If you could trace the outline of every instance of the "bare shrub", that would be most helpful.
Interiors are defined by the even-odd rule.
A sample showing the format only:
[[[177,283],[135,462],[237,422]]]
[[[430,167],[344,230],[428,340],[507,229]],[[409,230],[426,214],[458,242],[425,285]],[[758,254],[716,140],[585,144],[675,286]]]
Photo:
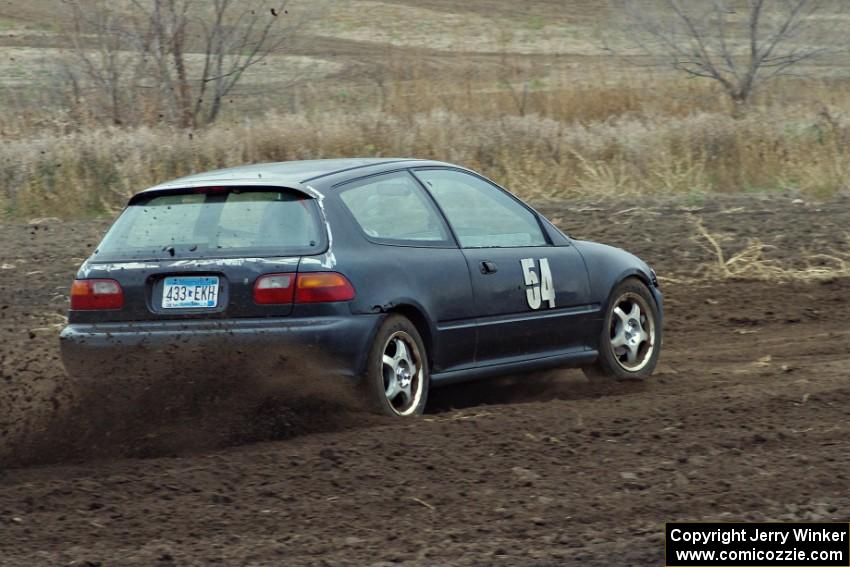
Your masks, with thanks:
[[[801,64],[843,48],[843,27],[838,22],[841,15],[848,12],[847,2],[828,0],[661,0],[635,2],[631,0],[615,0],[616,8],[629,19],[628,29],[636,45],[645,55],[692,77],[708,78],[720,84],[731,100],[738,104],[747,102],[758,86],[776,77],[792,73],[801,74]],[[819,17],[826,6],[831,8],[829,17]]]
[[[317,5],[290,15],[288,0],[273,2],[262,0],[130,0],[109,3],[104,0],[64,0],[71,13],[71,26],[65,30],[71,54],[61,62],[61,70],[74,96],[74,106],[92,108],[115,124],[129,124],[166,122],[185,128],[192,128],[212,123],[220,116],[223,102],[232,92],[247,71],[283,49],[284,44],[314,12]]]

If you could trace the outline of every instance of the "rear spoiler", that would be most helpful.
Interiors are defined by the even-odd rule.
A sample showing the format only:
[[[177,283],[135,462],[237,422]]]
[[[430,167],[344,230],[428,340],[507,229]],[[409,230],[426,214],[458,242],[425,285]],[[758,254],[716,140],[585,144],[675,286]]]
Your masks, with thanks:
[[[128,202],[128,206],[134,205],[152,198],[160,196],[194,194],[209,194],[226,193],[235,191],[274,192],[284,192],[297,194],[302,199],[313,199],[317,197],[301,189],[290,187],[264,185],[245,183],[238,183],[240,184],[216,185],[201,185],[180,187],[154,188],[140,192],[132,196]]]

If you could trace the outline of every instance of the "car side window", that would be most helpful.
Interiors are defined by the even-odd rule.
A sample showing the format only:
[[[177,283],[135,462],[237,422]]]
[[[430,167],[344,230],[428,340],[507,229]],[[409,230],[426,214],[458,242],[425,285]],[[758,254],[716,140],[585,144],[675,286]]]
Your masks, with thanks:
[[[356,181],[343,185],[340,189],[340,197],[343,203],[368,237],[391,244],[410,245],[426,245],[449,244],[450,235],[435,206],[408,171],[380,175]]]
[[[536,216],[529,210],[496,186],[480,178],[460,171],[439,169],[415,170],[415,175],[425,184],[445,214],[463,248],[546,246],[547,242]]]

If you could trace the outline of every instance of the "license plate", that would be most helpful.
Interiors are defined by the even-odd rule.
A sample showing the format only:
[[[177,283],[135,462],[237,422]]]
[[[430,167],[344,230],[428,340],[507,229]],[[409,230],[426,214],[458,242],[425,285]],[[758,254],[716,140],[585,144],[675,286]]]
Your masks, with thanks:
[[[192,276],[194,277],[167,277],[164,281],[162,301],[162,308],[169,309],[202,308],[215,308],[218,304],[219,278],[214,276],[204,277]]]

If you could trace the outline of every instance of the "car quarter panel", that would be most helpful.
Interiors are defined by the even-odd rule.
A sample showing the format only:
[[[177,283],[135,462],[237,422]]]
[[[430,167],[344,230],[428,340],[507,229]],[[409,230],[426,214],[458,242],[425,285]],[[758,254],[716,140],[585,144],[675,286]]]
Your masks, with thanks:
[[[330,193],[322,204],[328,219],[332,252],[329,264],[324,265],[310,258],[303,258],[300,271],[317,271],[332,269],[340,272],[350,279],[356,290],[356,297],[350,304],[352,315],[384,313],[407,307],[417,309],[427,321],[428,329],[422,329],[425,339],[432,342],[432,366],[435,371],[447,369],[468,362],[475,351],[474,313],[470,280],[466,261],[460,250],[454,246],[442,247],[425,247],[379,244],[368,240],[349,214],[336,194]]]

